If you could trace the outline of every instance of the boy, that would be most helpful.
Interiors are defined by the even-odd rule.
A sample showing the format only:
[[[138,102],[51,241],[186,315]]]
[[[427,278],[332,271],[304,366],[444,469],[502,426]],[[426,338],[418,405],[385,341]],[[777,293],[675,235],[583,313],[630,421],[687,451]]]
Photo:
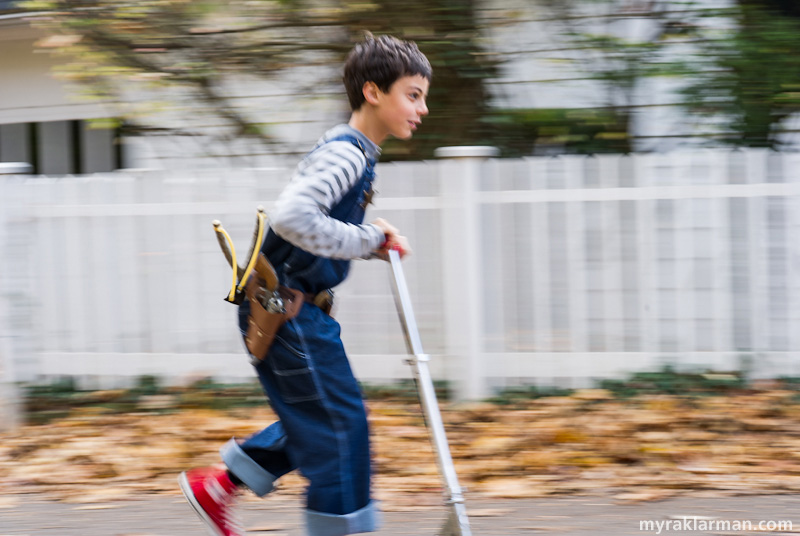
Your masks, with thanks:
[[[246,487],[262,497],[272,490],[275,479],[297,468],[308,479],[306,523],[309,536],[336,536],[376,530],[379,523],[377,507],[370,497],[370,460],[367,418],[361,395],[340,339],[338,323],[323,310],[328,291],[346,278],[351,258],[386,258],[389,248],[398,248],[402,254],[410,252],[406,238],[382,218],[362,225],[365,209],[371,198],[375,164],[383,141],[389,136],[408,140],[427,113],[426,98],[432,74],[431,65],[415,44],[388,36],[368,37],[348,54],[343,77],[352,112],[349,123],[337,126],[325,133],[312,151],[299,163],[291,181],[276,202],[269,220],[270,229],[261,248],[286,286],[304,291],[307,297],[297,317],[281,326],[265,359],[254,362],[260,380],[280,420],[243,441],[232,439],[220,450],[225,467],[198,468],[182,473],[178,481],[184,494],[214,536],[231,536],[243,534],[230,515],[237,488]],[[240,328],[245,332],[249,305],[245,300],[239,311]]]

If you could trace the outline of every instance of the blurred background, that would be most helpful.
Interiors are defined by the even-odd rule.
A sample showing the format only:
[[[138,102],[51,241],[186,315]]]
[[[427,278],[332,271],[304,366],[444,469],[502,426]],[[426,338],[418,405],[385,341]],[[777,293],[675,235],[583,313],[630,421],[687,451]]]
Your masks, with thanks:
[[[50,517],[60,534],[71,521],[27,506],[33,493],[77,503],[103,503],[151,493],[176,498],[175,476],[183,469],[219,461],[215,450],[233,434],[241,438],[274,419],[253,377],[227,296],[231,273],[217,245],[211,221],[220,218],[241,252],[251,241],[257,205],[269,209],[300,158],[326,129],[350,116],[340,79],[342,59],[367,30],[415,40],[434,65],[428,116],[412,141],[385,143],[369,218],[384,217],[401,229],[415,249],[404,265],[425,350],[429,353],[458,475],[473,497],[516,498],[603,494],[625,503],[690,494],[694,497],[800,492],[800,277],[800,5],[794,0],[431,0],[315,1],[280,0],[0,1],[0,430],[0,525],[36,535]],[[374,434],[377,498],[400,513],[440,504],[440,484],[411,377],[386,263],[356,261],[351,276],[337,291],[337,317],[355,372],[365,387]],[[303,480],[291,475],[263,512],[272,523],[288,498],[300,501]],[[122,524],[128,532],[159,516],[135,513]],[[177,510],[174,534],[194,530]],[[80,505],[72,515],[82,535],[88,525]],[[525,506],[527,519],[555,511]],[[545,515],[529,528],[553,524]],[[506,514],[484,512],[492,522]]]
[[[127,388],[147,377],[169,386],[208,377],[225,384],[253,379],[234,321],[235,309],[223,302],[230,276],[209,222],[219,217],[242,250],[249,242],[258,204],[269,209],[298,159],[330,125],[347,120],[349,113],[340,80],[343,57],[367,30],[415,40],[434,65],[429,116],[412,141],[385,143],[375,204],[367,218],[385,216],[409,236],[416,253],[405,264],[426,351],[433,355],[433,372],[457,400],[480,400],[511,390],[579,389],[600,386],[638,374],[670,371],[741,386],[800,377],[797,196],[800,188],[800,7],[792,0],[643,1],[639,0],[506,1],[426,0],[355,2],[147,0],[137,1],[0,1],[0,322],[3,398],[10,408],[21,388],[67,380],[76,389]],[[359,262],[339,293],[338,316],[358,377],[376,386],[409,377],[386,264]]]

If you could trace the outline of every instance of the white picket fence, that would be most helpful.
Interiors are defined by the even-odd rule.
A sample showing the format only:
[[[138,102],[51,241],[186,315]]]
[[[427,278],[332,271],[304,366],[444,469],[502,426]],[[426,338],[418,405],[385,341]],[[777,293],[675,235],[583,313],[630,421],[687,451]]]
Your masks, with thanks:
[[[384,216],[409,236],[415,251],[405,264],[423,340],[436,378],[452,380],[463,398],[481,398],[497,387],[528,383],[576,387],[670,364],[682,369],[741,370],[753,377],[800,376],[800,230],[799,226],[800,155],[754,151],[708,152],[619,156],[535,158],[516,160],[456,156],[428,162],[379,165],[376,204],[367,218]],[[235,308],[223,301],[231,275],[215,241],[211,220],[220,218],[241,250],[247,249],[258,204],[268,208],[288,179],[289,169],[130,171],[79,177],[0,177],[0,370],[8,381],[37,382],[69,374],[88,387],[125,384],[146,373],[175,383],[205,374],[232,382],[252,377],[235,322]],[[406,350],[392,297],[387,264],[377,261],[355,261],[351,277],[338,290],[337,317],[357,375],[371,383],[411,377],[404,362]]]

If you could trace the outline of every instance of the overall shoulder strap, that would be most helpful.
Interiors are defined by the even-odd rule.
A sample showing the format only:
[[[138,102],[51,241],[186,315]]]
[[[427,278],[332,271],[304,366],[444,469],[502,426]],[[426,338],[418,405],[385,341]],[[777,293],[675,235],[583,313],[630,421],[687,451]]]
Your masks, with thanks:
[[[315,150],[331,142],[338,141],[348,141],[359,149],[364,156],[366,161],[367,169],[372,169],[376,163],[369,157],[361,141],[355,136],[347,134],[342,134],[325,141],[322,145],[321,143]]]

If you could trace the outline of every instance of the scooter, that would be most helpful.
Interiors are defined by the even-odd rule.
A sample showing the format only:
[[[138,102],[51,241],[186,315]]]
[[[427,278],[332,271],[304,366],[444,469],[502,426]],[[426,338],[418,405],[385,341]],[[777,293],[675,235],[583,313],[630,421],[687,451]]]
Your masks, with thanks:
[[[438,468],[445,484],[445,504],[448,509],[448,517],[436,536],[471,536],[471,532],[461,487],[460,487],[447,440],[428,364],[431,356],[424,354],[402,266],[399,252],[393,249],[388,251],[392,278],[395,301],[411,358],[406,360],[412,369],[426,423],[429,430],[436,455]]]

